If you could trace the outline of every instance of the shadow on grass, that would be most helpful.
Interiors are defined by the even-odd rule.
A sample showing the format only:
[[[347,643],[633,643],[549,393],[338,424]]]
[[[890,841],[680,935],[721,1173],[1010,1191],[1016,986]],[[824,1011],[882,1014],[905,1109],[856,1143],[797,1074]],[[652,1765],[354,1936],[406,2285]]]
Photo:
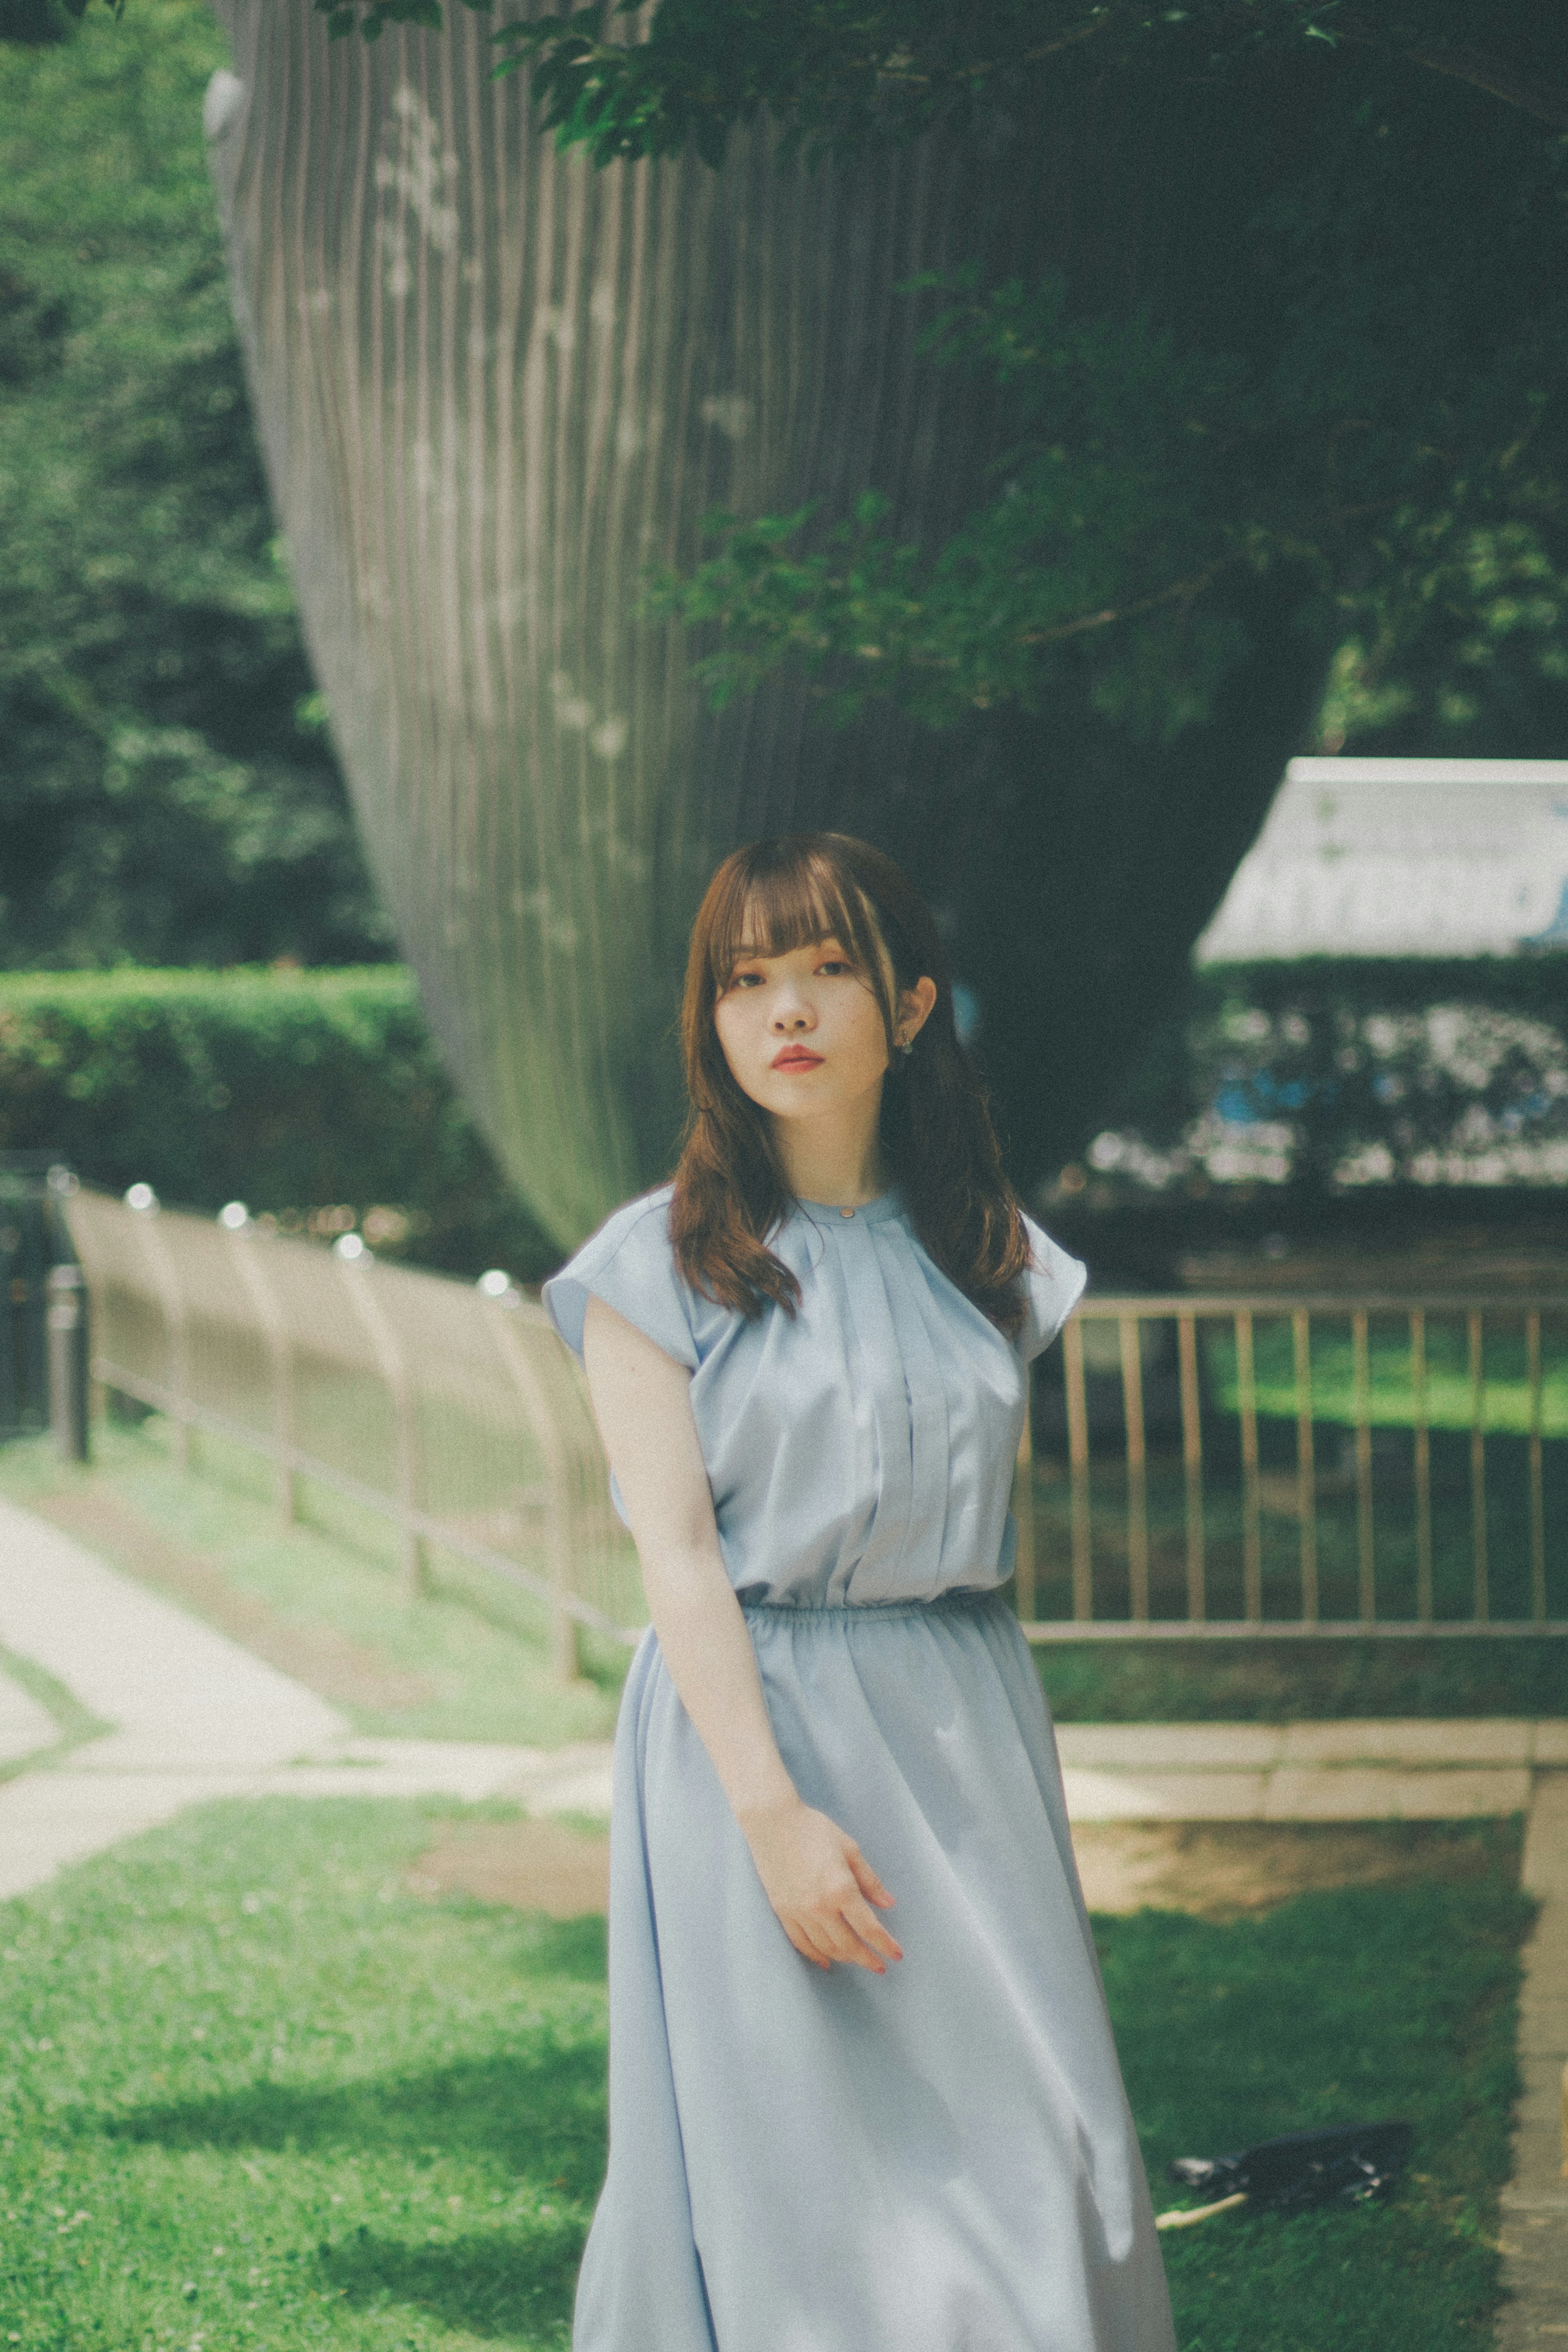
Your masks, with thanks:
[[[602,1913],[587,1913],[559,1921],[537,1911],[524,1916],[523,1931],[512,1951],[512,1961],[520,1975],[567,1979],[574,1982],[604,1984],[607,1973],[607,1924]],[[495,1906],[479,1898],[453,1894],[443,1898],[446,1907],[468,1908],[495,1916]],[[462,1820],[482,1818],[476,1808],[464,1807]],[[504,1818],[514,1818],[509,1809]]]
[[[147,2106],[97,2122],[96,2128],[110,2138],[178,2148],[265,2149],[281,2152],[357,2147],[421,2156],[465,2154],[501,2164],[517,2179],[559,2185],[565,2196],[582,2200],[595,2195],[603,2168],[605,2076],[601,2047],[558,2048],[546,2039],[526,2053],[502,2052],[413,2075],[371,2077],[320,2090],[261,2082],[221,2097]]]
[[[1562,1641],[1524,1636],[1429,1639],[1270,1640],[1267,1633],[1257,1639],[1046,1644],[1035,1654],[1049,1704],[1057,1721],[1252,1721],[1270,1723],[1354,1717],[1560,1716],[1568,1703],[1568,1662]]]
[[[535,2229],[469,2234],[438,2245],[413,2245],[362,2229],[342,2242],[321,2247],[318,2258],[322,2287],[340,2294],[350,2305],[372,2309],[389,2303],[418,2305],[451,2327],[476,2335],[533,2342],[539,2328],[560,2322],[570,2311],[583,2236],[580,2222],[542,2219]]]

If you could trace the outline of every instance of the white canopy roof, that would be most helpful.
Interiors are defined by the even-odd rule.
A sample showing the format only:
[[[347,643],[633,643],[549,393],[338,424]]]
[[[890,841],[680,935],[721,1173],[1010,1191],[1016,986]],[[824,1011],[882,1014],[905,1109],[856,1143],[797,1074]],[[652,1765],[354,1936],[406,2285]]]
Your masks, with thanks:
[[[1199,964],[1316,956],[1428,957],[1514,952],[1526,946],[1568,946],[1568,761],[1445,761],[1316,757],[1293,759],[1264,825],[1196,950]]]

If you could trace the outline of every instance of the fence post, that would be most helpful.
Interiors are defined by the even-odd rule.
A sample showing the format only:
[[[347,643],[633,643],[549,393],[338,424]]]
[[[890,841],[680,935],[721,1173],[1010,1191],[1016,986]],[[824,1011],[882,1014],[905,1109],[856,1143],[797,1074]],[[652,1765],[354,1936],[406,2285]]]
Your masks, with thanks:
[[[1037,1612],[1037,1563],[1032,1454],[1032,1371],[1027,1366],[1024,1372],[1025,1412],[1016,1460],[1012,1503],[1016,1534],[1015,1584],[1017,1612],[1024,1622],[1034,1622]]]
[[[282,1523],[292,1526],[298,1519],[298,1484],[289,1458],[295,1444],[292,1347],[286,1320],[259,1259],[257,1239],[248,1225],[231,1230],[231,1240],[246,1287],[266,1338],[270,1362],[275,1445],[274,1463],[275,1500]]]
[[[134,1226],[150,1265],[165,1326],[169,1352],[170,1387],[180,1407],[191,1402],[188,1331],[183,1298],[167,1242],[157,1227],[158,1210],[156,1205],[131,1211]],[[178,1410],[174,1415],[173,1449],[175,1464],[183,1472],[191,1470],[193,1456],[191,1424]]]
[[[47,1339],[49,1414],[56,1452],[61,1459],[83,1463],[89,1459],[88,1405],[89,1307],[83,1274],[78,1265],[68,1263],[54,1265],[48,1274]]]
[[[504,1305],[498,1302],[480,1307],[544,1457],[547,1495],[547,1544],[551,1584],[558,1597],[570,1594],[572,1557],[570,1467],[560,1430],[535,1366]],[[557,1679],[566,1684],[579,1679],[581,1671],[579,1621],[559,1602],[551,1612],[551,1665]]]
[[[388,1392],[393,1413],[397,1500],[401,1513],[399,1557],[400,1580],[405,1599],[414,1601],[424,1589],[426,1562],[424,1542],[409,1520],[418,1507],[418,1435],[413,1389],[404,1358],[390,1323],[372,1292],[373,1263],[350,1261],[333,1254],[333,1262],[365,1335]]]
[[[1092,1621],[1092,1499],[1091,1481],[1088,1423],[1082,1320],[1071,1317],[1062,1334],[1063,1361],[1071,1480],[1073,1621],[1084,1622]]]
[[[17,1315],[14,1292],[17,1278],[14,1270],[19,1261],[22,1236],[18,1226],[5,1221],[0,1223],[0,1431],[9,1433],[21,1426],[21,1397],[18,1378]],[[4,1218],[9,1203],[0,1202],[0,1218]]]
[[[1147,1471],[1142,1371],[1142,1318],[1124,1314],[1117,1319],[1124,1405],[1128,1526],[1129,1614],[1133,1622],[1146,1622],[1149,1615],[1149,1539],[1147,1501]]]

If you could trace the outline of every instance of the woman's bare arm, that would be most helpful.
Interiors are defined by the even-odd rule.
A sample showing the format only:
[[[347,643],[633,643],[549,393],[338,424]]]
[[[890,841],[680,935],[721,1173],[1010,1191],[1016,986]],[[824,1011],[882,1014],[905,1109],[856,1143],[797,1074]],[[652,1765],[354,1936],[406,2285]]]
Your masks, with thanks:
[[[794,1948],[823,1968],[837,1958],[879,1972],[902,1954],[873,1912],[894,1902],[852,1841],[826,1816],[803,1804],[789,1777],[773,1734],[749,1634],[726,1571],[689,1395],[690,1374],[603,1301],[591,1296],[584,1324],[584,1357],[594,1411],[639,1551],[648,1606],[665,1665],[746,1837],[768,1898]]]

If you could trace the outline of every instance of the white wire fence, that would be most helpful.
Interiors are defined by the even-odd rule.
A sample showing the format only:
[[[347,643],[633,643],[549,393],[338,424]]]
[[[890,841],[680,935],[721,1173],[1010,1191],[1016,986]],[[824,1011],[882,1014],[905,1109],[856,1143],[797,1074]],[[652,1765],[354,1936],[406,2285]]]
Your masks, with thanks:
[[[578,1672],[580,1628],[630,1643],[645,1618],[634,1552],[610,1504],[607,1468],[579,1368],[538,1306],[497,1278],[482,1287],[375,1260],[361,1244],[331,1250],[262,1232],[236,1208],[223,1221],[160,1209],[147,1187],[134,1187],[125,1202],[82,1188],[67,1203],[69,1230],[88,1282],[92,1381],[168,1417],[181,1464],[193,1467],[204,1434],[266,1458],[277,1512],[288,1522],[312,1513],[312,1489],[323,1489],[393,1529],[404,1591],[419,1591],[441,1553],[496,1574],[528,1593],[548,1612],[554,1664],[563,1676]]]

